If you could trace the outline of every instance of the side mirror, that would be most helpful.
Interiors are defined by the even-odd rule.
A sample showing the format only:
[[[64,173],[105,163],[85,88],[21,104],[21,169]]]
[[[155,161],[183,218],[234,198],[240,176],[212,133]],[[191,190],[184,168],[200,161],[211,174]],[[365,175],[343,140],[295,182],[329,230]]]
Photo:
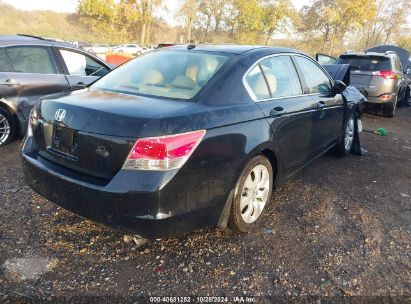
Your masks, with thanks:
[[[407,68],[406,71],[406,75],[410,75],[411,77],[411,68]]]
[[[77,83],[76,85],[72,86],[71,90],[78,90],[86,88],[87,86],[85,83],[81,82]]]
[[[336,93],[342,93],[345,89],[346,91],[347,85],[345,83],[339,80],[337,80],[334,82],[334,86],[333,88]]]

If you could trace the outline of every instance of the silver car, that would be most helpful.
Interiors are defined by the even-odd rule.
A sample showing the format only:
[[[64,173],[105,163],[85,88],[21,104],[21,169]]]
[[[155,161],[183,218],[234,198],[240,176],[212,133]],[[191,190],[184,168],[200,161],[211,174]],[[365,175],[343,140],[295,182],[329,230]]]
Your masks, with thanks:
[[[405,74],[399,56],[394,52],[390,51],[385,53],[369,52],[351,52],[341,55],[336,62],[339,64],[349,64],[351,77],[350,84],[358,88],[359,90],[366,91],[368,95],[367,97],[368,103],[381,105],[383,108],[383,115],[387,117],[393,117],[397,104],[404,104],[408,102],[409,90],[407,75]]]

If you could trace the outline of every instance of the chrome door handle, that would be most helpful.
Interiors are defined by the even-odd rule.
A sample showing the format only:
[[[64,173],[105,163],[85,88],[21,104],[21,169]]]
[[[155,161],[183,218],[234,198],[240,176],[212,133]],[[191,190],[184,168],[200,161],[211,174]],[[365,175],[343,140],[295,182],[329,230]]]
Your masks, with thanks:
[[[21,85],[20,83],[12,79],[7,79],[5,82],[1,83],[0,84],[0,85],[11,86],[9,87],[13,86],[17,86]]]
[[[321,101],[317,103],[317,108],[320,108],[318,109],[323,108],[325,107],[325,102],[323,101]]]

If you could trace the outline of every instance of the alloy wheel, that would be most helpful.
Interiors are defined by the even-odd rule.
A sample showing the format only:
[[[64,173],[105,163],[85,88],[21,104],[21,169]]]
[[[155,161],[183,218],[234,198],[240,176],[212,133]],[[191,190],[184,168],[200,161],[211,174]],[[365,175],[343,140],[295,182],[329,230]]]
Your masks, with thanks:
[[[244,222],[248,224],[255,222],[261,214],[267,202],[269,193],[270,181],[270,174],[266,166],[259,164],[253,168],[247,177],[241,192],[240,206],[240,210],[241,216]]]
[[[8,139],[10,135],[11,129],[10,123],[4,115],[0,114],[0,145],[4,144]]]
[[[350,151],[353,143],[354,135],[354,118],[352,117],[350,117],[347,123],[345,132],[344,145],[346,151]]]

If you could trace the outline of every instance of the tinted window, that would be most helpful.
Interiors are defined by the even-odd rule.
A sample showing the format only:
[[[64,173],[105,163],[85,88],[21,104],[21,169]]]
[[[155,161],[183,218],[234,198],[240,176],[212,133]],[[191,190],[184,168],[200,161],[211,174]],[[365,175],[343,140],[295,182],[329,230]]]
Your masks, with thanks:
[[[107,68],[102,65],[89,57],[77,52],[66,50],[59,50],[63,58],[67,68],[70,75],[85,76],[103,76],[109,72]]]
[[[380,57],[374,56],[365,57],[353,56],[341,56],[336,63],[341,64],[350,64],[350,68],[353,69],[368,71],[391,70],[391,64],[389,58]]]
[[[262,73],[259,65],[256,65],[248,74],[246,77],[246,81],[248,85],[252,91],[257,100],[267,99],[271,97],[266,81],[263,74]]]
[[[95,83],[92,87],[102,89],[130,93],[184,99],[189,99],[195,96],[199,91],[212,78],[228,59],[230,55],[217,55],[217,54],[186,51],[160,51],[146,54],[127,63],[114,70],[109,74]]]
[[[11,47],[7,48],[7,53],[10,59],[13,68],[15,72],[30,73],[53,74],[57,73],[50,54],[48,48],[44,47],[19,46],[17,47]]]
[[[295,59],[302,73],[308,88],[308,93],[325,93],[331,90],[330,84],[330,80],[320,67],[315,63],[307,58],[299,56],[294,56]]]
[[[265,78],[268,84],[272,98],[277,98],[291,96],[301,95],[302,91],[299,79],[293,63],[292,62],[290,56],[274,56],[276,57],[269,58],[260,62],[261,69],[263,70]]]
[[[8,59],[5,49],[0,48],[0,72],[13,72],[12,66],[11,65]]]

